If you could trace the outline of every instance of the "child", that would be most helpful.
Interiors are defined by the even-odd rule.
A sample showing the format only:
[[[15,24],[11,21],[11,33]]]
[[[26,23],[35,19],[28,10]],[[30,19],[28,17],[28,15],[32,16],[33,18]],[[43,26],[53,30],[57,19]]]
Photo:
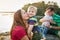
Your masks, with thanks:
[[[46,40],[46,34],[48,30],[48,28],[51,28],[53,26],[50,26],[50,23],[56,24],[53,20],[52,16],[54,13],[54,8],[53,7],[49,7],[46,9],[45,16],[41,19],[47,20],[43,22],[41,27],[43,28],[42,31],[43,29],[42,33],[43,31],[43,39]]]
[[[34,31],[36,30],[33,30],[38,24],[37,17],[36,19],[37,8],[33,6],[31,6],[27,9],[29,10],[27,11],[30,18],[29,18],[28,22],[29,26],[28,31],[28,36],[32,38],[29,39],[32,39],[33,34],[32,30]]]

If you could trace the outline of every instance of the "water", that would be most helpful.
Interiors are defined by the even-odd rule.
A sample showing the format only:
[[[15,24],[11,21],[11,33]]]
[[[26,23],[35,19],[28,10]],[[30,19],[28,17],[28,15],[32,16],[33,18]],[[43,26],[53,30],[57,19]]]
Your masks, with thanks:
[[[0,13],[0,33],[3,32],[5,32],[10,31],[13,21],[13,14],[11,13]]]

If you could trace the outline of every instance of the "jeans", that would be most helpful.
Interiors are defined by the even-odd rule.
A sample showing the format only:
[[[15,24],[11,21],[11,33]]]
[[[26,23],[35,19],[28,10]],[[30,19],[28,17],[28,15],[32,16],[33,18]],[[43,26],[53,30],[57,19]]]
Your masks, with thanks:
[[[37,32],[36,31],[39,33],[42,33],[42,37],[45,38],[46,38],[46,36],[48,29],[46,26],[42,26],[38,25],[40,26],[36,26],[33,28],[33,32]]]

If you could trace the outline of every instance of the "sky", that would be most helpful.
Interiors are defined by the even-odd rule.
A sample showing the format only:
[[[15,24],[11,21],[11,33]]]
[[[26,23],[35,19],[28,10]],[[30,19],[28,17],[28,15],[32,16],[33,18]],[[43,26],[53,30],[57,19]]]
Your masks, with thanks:
[[[0,11],[15,11],[22,8],[25,4],[37,2],[41,1],[45,1],[47,4],[48,1],[52,1],[57,2],[60,7],[59,3],[60,5],[60,0],[0,0]]]
[[[17,10],[22,8],[25,4],[37,2],[41,1],[45,1],[47,3],[49,1],[57,2],[60,7],[60,0],[0,0],[0,11],[17,11]],[[0,34],[2,32],[10,31],[10,29],[12,25],[13,19],[11,15],[10,16],[10,12],[9,15],[4,15],[6,16],[1,15],[3,13],[0,13]]]

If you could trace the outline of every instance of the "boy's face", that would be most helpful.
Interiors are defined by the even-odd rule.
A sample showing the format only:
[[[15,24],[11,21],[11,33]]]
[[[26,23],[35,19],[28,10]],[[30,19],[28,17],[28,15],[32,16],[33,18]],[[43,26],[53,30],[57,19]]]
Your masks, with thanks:
[[[35,16],[36,14],[36,10],[34,8],[30,8],[28,13],[29,17]]]
[[[50,14],[51,16],[54,15],[54,11],[51,11]]]
[[[54,11],[51,11],[50,9],[48,11],[47,9],[47,13],[51,16],[54,15]]]

